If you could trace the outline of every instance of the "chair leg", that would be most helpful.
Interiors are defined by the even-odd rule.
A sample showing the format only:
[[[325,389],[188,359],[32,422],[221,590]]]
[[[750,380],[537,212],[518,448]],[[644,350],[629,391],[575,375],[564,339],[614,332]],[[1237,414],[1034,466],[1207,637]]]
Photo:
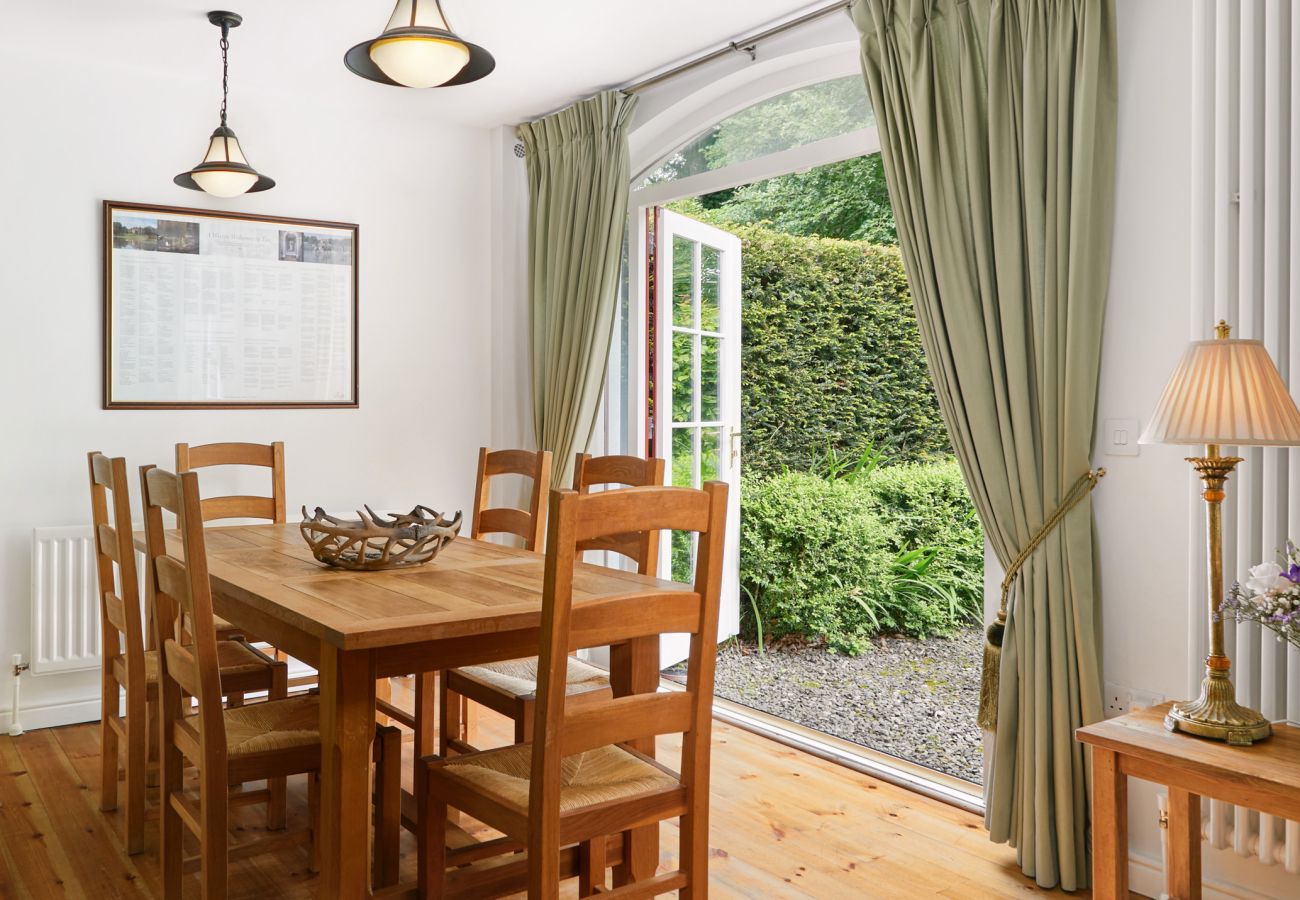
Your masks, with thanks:
[[[320,778],[318,772],[308,773],[308,812],[311,831],[311,841],[310,856],[308,865],[309,871],[317,874],[320,870],[319,850],[321,829],[320,792]]]
[[[445,894],[447,805],[441,798],[432,796],[428,788],[425,766],[418,762],[415,767],[416,795],[421,810],[418,834],[418,896],[423,900],[442,900]]]
[[[267,810],[267,826],[269,830],[281,830],[287,828],[287,779],[282,776],[268,779],[267,784],[269,795]],[[268,699],[275,700],[286,699],[288,692],[288,672],[286,663],[279,662],[272,668],[271,675],[272,679]]]
[[[399,878],[401,826],[401,730],[393,726],[378,726],[374,747],[375,765],[375,790],[374,794],[375,818],[373,864],[373,879],[375,888],[397,884]]]
[[[515,744],[529,743],[532,739],[535,714],[535,702],[527,699],[520,699],[514,720],[515,732]]]
[[[106,673],[102,676],[101,689],[101,810],[106,811],[116,810],[118,803],[119,744],[117,732],[112,725],[118,714],[119,694],[117,683]],[[110,665],[106,659],[105,666]]]
[[[388,703],[392,703],[392,684],[390,678],[385,677],[377,679],[375,687],[375,694],[377,709],[380,702]],[[380,726],[387,726],[392,724],[392,719],[381,712],[377,711],[376,716],[376,723]]]
[[[446,672],[439,672],[438,677],[439,732],[438,736],[439,754],[445,757],[451,753],[449,745],[450,738],[462,738],[461,723],[462,701],[461,696],[449,690],[447,685]]]
[[[579,848],[579,897],[589,897],[596,893],[597,888],[603,889],[605,885],[607,839],[602,836],[582,843]]]
[[[460,734],[460,739],[469,745],[475,746],[479,705],[472,702],[466,697],[462,695],[457,698],[459,702]]]
[[[157,765],[160,742],[160,717],[157,696],[146,702],[145,712],[146,716],[146,739],[147,743],[146,766],[146,776],[145,783],[147,788],[158,788],[160,781],[160,776]]]
[[[687,875],[687,884],[679,893],[679,898],[705,898],[708,894],[708,823],[706,818],[694,813],[689,813],[680,817],[680,869]]]
[[[200,847],[202,900],[226,900],[228,884],[228,817],[229,807],[228,794],[229,788],[224,777],[216,777],[220,770],[216,767],[209,767],[200,771],[200,814],[201,830]]]
[[[171,719],[165,718],[161,725],[160,768],[160,856],[162,860],[164,897],[181,897],[184,854],[183,832],[184,826],[179,814],[171,803],[172,795],[183,790],[184,761],[181,753],[172,742]],[[166,703],[179,708],[179,692],[168,688],[166,693],[174,695],[163,699],[162,717],[168,717],[170,710]]]
[[[126,818],[127,851],[130,856],[144,851],[145,780],[148,758],[147,739],[147,727],[143,686],[135,683],[128,678],[127,692],[126,743],[126,789],[127,795]]]
[[[433,754],[438,751],[435,742],[435,727],[437,712],[435,700],[439,695],[439,687],[440,677],[438,673],[426,672],[415,675],[415,690],[414,713],[416,722],[415,751],[416,759]]]

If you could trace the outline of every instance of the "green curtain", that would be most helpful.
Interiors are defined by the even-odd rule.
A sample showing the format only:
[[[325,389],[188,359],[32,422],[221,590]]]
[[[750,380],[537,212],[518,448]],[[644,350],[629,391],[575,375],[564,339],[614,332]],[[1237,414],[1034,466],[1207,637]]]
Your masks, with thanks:
[[[1114,0],[854,0],[850,13],[861,34],[861,60],[877,120],[886,177],[927,358],[954,448],[995,552],[1006,567],[1090,466],[1112,227],[1117,68]],[[1002,652],[997,728],[985,819],[992,840],[1014,844],[1023,871],[1045,887],[1085,888],[1089,881],[1088,824],[1090,768],[1073,731],[1101,717],[1100,603],[1090,499],[1079,504],[1026,563],[1014,586]]]
[[[568,483],[574,454],[587,448],[597,418],[612,335],[631,174],[627,133],[637,97],[610,90],[518,129],[525,147],[530,197],[530,227],[529,246],[532,377],[535,436],[539,448],[554,452],[557,484]]]

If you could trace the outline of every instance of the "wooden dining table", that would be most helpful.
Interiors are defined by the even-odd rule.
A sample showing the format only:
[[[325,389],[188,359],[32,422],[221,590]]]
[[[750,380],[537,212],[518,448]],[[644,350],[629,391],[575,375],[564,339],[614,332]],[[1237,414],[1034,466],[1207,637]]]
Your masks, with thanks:
[[[205,534],[216,615],[318,669],[322,747],[320,857],[322,897],[413,896],[413,884],[371,891],[369,841],[355,839],[355,823],[368,821],[376,679],[537,655],[539,644],[544,558],[539,554],[478,540],[455,539],[429,564],[391,571],[361,572],[325,567],[313,558],[296,525],[257,525],[207,528]],[[611,648],[611,681],[615,694],[652,692],[659,686],[659,645],[652,636]],[[585,563],[575,575],[575,604],[635,592],[648,586],[690,588],[631,573]],[[653,875],[659,861],[658,825],[637,828],[626,841],[624,878],[639,880]],[[633,744],[641,752],[654,754],[652,739]],[[143,534],[136,534],[136,545],[143,548]],[[168,551],[180,554],[179,542]]]

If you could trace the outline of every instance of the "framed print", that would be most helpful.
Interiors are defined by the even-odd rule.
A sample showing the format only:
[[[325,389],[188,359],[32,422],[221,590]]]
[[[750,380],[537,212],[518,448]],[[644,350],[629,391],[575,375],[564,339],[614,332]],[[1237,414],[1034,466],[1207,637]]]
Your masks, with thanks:
[[[358,225],[351,224],[104,201],[104,409],[225,408],[350,408],[358,406],[357,301]]]

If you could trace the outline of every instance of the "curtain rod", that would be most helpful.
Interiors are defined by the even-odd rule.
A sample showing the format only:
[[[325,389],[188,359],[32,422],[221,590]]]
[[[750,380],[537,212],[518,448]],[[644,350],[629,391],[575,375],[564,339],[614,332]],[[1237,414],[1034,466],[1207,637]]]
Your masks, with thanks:
[[[828,6],[808,12],[789,21],[766,29],[746,37],[734,40],[725,46],[689,60],[665,71],[620,88],[624,93],[635,93],[673,78],[727,55],[737,52],[745,52],[755,59],[756,45],[760,42],[850,6],[853,0],[838,0]]]

